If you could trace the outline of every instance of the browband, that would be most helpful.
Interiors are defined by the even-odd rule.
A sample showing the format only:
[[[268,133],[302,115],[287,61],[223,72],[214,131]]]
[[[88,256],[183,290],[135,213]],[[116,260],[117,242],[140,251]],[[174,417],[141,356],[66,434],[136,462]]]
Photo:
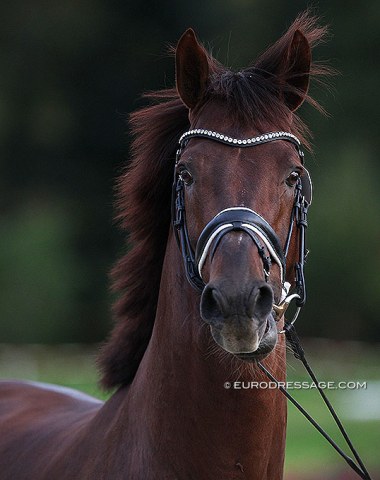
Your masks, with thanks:
[[[214,131],[202,129],[194,129],[186,132],[180,137],[179,142],[180,145],[191,138],[198,137],[202,137],[214,140],[231,146],[246,147],[250,147],[258,144],[267,143],[276,140],[283,140],[291,142],[298,147],[299,152],[302,157],[304,156],[301,150],[301,142],[296,136],[291,133],[282,131],[269,133],[258,136],[245,139],[237,139]]]

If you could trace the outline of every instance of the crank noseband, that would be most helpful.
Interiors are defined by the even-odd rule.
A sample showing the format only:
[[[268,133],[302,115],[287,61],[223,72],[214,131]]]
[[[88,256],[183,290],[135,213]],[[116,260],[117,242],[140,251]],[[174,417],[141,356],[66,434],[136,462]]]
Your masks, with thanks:
[[[199,237],[196,248],[195,256],[195,260],[199,277],[202,278],[202,270],[208,253],[212,258],[223,236],[229,232],[234,231],[243,231],[250,237],[256,246],[263,263],[265,277],[268,277],[272,261],[273,259],[279,267],[281,272],[281,282],[283,282],[284,273],[286,268],[285,259],[283,251],[276,234],[268,222],[261,216],[249,208],[241,207],[233,207],[224,210],[217,214],[206,226]],[[209,250],[212,245],[212,251]]]
[[[232,207],[219,212],[205,227],[201,233],[194,249],[191,244],[187,227],[184,190],[185,185],[176,168],[174,178],[172,197],[172,219],[176,237],[183,259],[187,279],[194,288],[201,292],[206,285],[202,277],[202,270],[208,255],[212,258],[223,236],[232,231],[241,231],[247,233],[256,246],[263,265],[263,272],[267,281],[272,263],[276,263],[280,270],[282,293],[279,304],[272,306],[278,318],[282,317],[291,301],[296,299],[297,311],[291,323],[297,318],[300,309],[306,301],[306,291],[304,275],[304,262],[306,257],[305,232],[307,225],[307,212],[312,199],[312,187],[309,174],[306,169],[304,175],[297,181],[293,206],[287,238],[283,248],[272,226],[260,215],[247,207]],[[179,161],[183,150],[191,138],[198,137],[209,139],[234,147],[243,148],[279,140],[283,140],[292,143],[296,148],[302,163],[304,158],[299,139],[289,132],[275,132],[248,139],[235,139],[216,132],[200,129],[184,132],[180,139],[176,159],[176,167]],[[292,235],[294,223],[298,229],[299,260],[295,265],[295,292],[289,295],[290,284],[285,281],[286,273],[286,259]]]

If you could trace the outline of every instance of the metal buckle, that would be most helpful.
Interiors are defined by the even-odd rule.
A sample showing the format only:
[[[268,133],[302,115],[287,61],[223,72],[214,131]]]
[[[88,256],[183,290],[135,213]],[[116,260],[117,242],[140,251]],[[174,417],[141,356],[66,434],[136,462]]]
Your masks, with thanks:
[[[277,321],[279,321],[285,314],[290,304],[294,299],[299,298],[301,298],[299,294],[295,293],[295,294],[290,295],[283,300],[279,305],[273,304],[273,309],[277,316]],[[301,307],[297,307],[296,311],[291,322],[287,322],[287,324],[293,325],[297,319],[301,309]],[[285,329],[279,331],[278,334],[281,334],[285,333]]]

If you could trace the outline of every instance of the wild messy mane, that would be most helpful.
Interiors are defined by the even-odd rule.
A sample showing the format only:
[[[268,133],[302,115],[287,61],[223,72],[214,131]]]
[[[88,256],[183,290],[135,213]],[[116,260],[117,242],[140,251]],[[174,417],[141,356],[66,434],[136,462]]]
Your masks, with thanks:
[[[103,346],[99,359],[99,365],[102,371],[102,385],[106,388],[129,384],[133,379],[150,339],[155,317],[163,262],[170,225],[171,209],[171,186],[178,138],[189,128],[188,108],[184,105],[175,89],[169,89],[145,95],[152,104],[130,115],[130,124],[133,140],[131,151],[132,157],[128,170],[118,179],[118,217],[122,227],[128,234],[128,244],[132,247],[117,263],[112,272],[113,288],[120,296],[114,307],[116,323],[108,342]],[[234,72],[223,66],[202,48],[207,57],[210,74],[203,103],[218,97],[226,103],[229,114],[241,124],[254,124],[260,132],[263,122],[275,123],[278,130],[287,130],[290,111],[283,99],[284,90],[289,95],[299,94],[296,86],[285,83],[280,76],[273,75],[274,67],[287,52],[294,35],[298,31],[304,35],[312,48],[326,37],[326,28],[317,26],[317,19],[306,12],[298,17],[285,34],[273,45],[262,54],[254,64],[239,72]],[[308,129],[294,112],[292,132],[307,145]],[[311,77],[320,77],[330,73],[327,67],[311,63]],[[315,107],[321,109],[315,100],[307,94],[305,99]]]

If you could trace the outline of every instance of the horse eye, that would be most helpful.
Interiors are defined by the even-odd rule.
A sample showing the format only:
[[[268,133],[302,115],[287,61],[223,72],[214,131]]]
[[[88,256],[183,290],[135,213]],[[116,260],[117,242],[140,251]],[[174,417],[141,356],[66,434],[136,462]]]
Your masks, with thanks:
[[[181,180],[186,184],[184,185],[191,185],[193,182],[193,178],[191,174],[186,168],[182,168],[179,173],[179,176]]]
[[[297,172],[295,171],[291,173],[287,179],[286,182],[289,186],[294,186],[297,182],[300,177],[300,174]]]

